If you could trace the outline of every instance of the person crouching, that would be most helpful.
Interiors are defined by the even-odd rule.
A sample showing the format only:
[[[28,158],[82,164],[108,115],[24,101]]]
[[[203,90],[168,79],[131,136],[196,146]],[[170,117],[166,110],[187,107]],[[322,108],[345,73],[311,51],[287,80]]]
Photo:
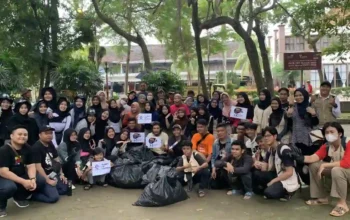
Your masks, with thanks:
[[[85,171],[84,172],[83,179],[87,180],[88,184],[84,186],[84,190],[88,190],[92,188],[92,186],[96,184],[96,185],[105,186],[103,187],[109,186],[105,183],[105,179],[107,175],[107,174],[97,176],[93,176],[92,169],[92,163],[95,162],[100,162],[105,160],[104,156],[104,152],[102,148],[95,148],[92,153],[93,156],[90,161],[87,162]]]
[[[204,197],[205,193],[204,189],[208,187],[209,177],[210,179],[210,173],[208,169],[208,164],[205,159],[203,155],[195,151],[192,151],[192,143],[189,141],[183,141],[182,145],[183,155],[180,160],[177,166],[176,170],[178,174],[178,179],[183,185],[188,184],[188,190],[191,191],[194,184],[199,183],[199,188],[198,193],[199,197]]]

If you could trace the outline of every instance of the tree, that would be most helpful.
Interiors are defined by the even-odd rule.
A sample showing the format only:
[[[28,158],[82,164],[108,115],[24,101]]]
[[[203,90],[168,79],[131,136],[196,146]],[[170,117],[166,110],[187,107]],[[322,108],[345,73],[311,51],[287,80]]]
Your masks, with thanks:
[[[171,91],[174,92],[178,92],[182,94],[184,93],[185,89],[185,83],[183,82],[178,74],[166,71],[161,71],[157,72],[153,72],[145,75],[142,79],[143,81],[147,83],[148,87],[149,90],[155,94],[161,89],[165,91],[166,94]]]
[[[274,63],[272,67],[272,71],[274,75],[278,80],[282,82],[282,86],[288,86],[289,84],[296,85],[295,80],[299,77],[300,77],[301,72],[299,71],[285,71],[282,63],[276,62],[278,63]]]
[[[9,93],[13,91],[19,91],[24,85],[25,78],[21,75],[23,70],[22,69],[22,64],[20,60],[21,59],[18,59],[12,54],[7,51],[0,51],[0,92],[3,93]]]
[[[64,63],[60,64],[57,69],[53,74],[52,79],[55,88],[58,92],[66,90],[72,91],[75,93],[83,94],[87,96],[90,96],[94,94],[98,91],[103,87],[103,81],[100,76],[98,70],[93,62],[87,60],[66,58]]]

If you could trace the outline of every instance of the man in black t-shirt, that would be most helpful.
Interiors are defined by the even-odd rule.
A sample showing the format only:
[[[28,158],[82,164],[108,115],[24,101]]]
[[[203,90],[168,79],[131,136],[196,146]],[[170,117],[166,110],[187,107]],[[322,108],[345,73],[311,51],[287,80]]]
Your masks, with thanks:
[[[36,173],[35,163],[38,163],[39,159],[32,151],[29,145],[26,144],[28,137],[28,131],[22,126],[16,126],[12,128],[10,137],[11,139],[9,144],[7,144],[0,148],[0,217],[3,217],[7,215],[6,211],[7,201],[12,196],[16,205],[22,208],[29,206],[28,200],[34,192],[36,192],[42,189],[44,182],[43,178]]]
[[[205,196],[204,188],[205,190],[208,186],[209,179],[210,177],[210,173],[208,169],[208,164],[205,159],[203,155],[197,152],[192,151],[192,142],[187,140],[182,143],[183,144],[182,149],[184,154],[179,161],[176,169],[178,176],[179,181],[183,184],[188,183],[189,191],[192,190],[193,184],[199,183],[199,189],[198,194],[200,198]]]
[[[34,153],[40,158],[36,166],[36,170],[41,176],[45,178],[46,182],[45,186],[41,192],[33,195],[32,199],[38,201],[46,203],[56,203],[59,199],[59,195],[65,195],[68,189],[67,180],[62,171],[60,162],[58,158],[58,153],[56,149],[52,143],[54,129],[49,126],[45,126],[40,129],[39,139],[32,147]]]

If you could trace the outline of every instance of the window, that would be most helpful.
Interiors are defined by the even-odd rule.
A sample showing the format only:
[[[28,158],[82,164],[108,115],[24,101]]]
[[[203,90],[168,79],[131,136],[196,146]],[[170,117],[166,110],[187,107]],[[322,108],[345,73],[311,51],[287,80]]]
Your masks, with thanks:
[[[288,51],[294,51],[295,47],[294,46],[294,37],[286,37],[285,40],[285,50]]]
[[[310,82],[313,88],[319,88],[320,84],[321,83],[319,79],[319,75],[317,70],[311,70],[310,73]]]
[[[325,65],[323,66],[324,70],[324,75],[325,79],[324,80],[331,82],[333,84],[334,71],[333,67],[335,66],[331,65]]]
[[[344,87],[346,85],[347,81],[347,77],[346,66],[345,64],[340,64],[342,65],[336,65],[335,68],[336,77],[337,81],[336,84],[337,82],[337,87]],[[340,80],[339,78],[340,76]]]
[[[304,44],[305,46],[304,41],[305,40],[301,37],[297,37],[295,41],[296,41],[296,45],[294,46],[296,46],[296,50],[299,51],[304,51]]]

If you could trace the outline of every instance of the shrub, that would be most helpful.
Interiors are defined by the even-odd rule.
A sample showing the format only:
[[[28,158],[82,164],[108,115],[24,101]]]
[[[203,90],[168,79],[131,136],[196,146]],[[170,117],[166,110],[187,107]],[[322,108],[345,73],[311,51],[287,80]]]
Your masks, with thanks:
[[[183,82],[178,74],[168,71],[167,71],[161,70],[163,71],[158,71],[146,74],[142,79],[142,81],[146,82],[148,86],[148,90],[154,93],[154,94],[161,89],[165,91],[167,93],[171,91],[174,92],[178,92],[182,94],[184,93],[185,87],[185,83]]]

